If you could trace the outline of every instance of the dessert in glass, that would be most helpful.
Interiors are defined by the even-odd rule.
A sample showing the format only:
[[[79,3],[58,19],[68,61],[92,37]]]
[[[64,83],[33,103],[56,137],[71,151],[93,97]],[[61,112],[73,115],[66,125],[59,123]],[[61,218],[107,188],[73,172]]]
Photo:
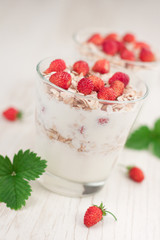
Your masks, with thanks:
[[[80,54],[87,59],[94,61],[99,59],[104,58],[116,65],[122,66],[135,74],[146,82],[149,88],[150,92],[150,96],[147,101],[147,103],[143,108],[143,110],[138,118],[137,124],[141,124],[144,123],[144,118],[147,124],[155,120],[159,116],[158,111],[156,117],[155,114],[157,113],[151,115],[150,112],[152,112],[152,106],[157,103],[159,94],[160,80],[160,55],[159,50],[153,47],[149,44],[145,42],[140,38],[132,33],[119,33],[115,32],[105,29],[97,28],[99,29],[92,28],[88,29],[84,29],[80,31],[74,35],[74,39],[77,44],[78,48]]]
[[[109,62],[105,59],[101,59],[89,66],[87,62],[80,60],[75,62],[61,59],[48,58],[41,61],[37,66],[38,75],[37,80],[36,129],[37,127],[36,152],[48,161],[47,171],[40,179],[41,184],[50,190],[60,194],[75,197],[81,197],[86,195],[95,193],[102,188],[116,164],[124,145],[130,129],[148,93],[147,87],[145,83],[136,79],[133,74],[129,76],[126,71],[118,68],[111,67]]]

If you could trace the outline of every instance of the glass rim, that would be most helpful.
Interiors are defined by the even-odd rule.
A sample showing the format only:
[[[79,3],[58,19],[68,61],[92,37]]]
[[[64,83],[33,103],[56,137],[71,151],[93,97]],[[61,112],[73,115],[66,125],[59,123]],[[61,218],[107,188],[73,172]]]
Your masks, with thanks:
[[[38,63],[36,67],[36,70],[41,79],[46,83],[52,86],[56,89],[70,94],[79,97],[77,98],[82,98],[88,100],[95,100],[99,102],[100,103],[107,104],[122,104],[135,103],[145,99],[148,95],[149,91],[147,84],[142,80],[140,79],[139,81],[144,84],[145,88],[145,93],[139,98],[133,100],[117,101],[105,100],[96,98],[96,99],[94,98],[90,95],[82,95],[78,93],[73,92],[62,88],[52,83],[41,73],[40,68],[41,63],[42,63],[46,60],[51,58],[55,59],[52,57],[47,57],[38,62]],[[139,78],[137,77],[136,77],[137,79]]]
[[[106,28],[96,28],[92,27],[90,28],[82,28],[75,32],[72,36],[75,42],[80,45],[81,42],[78,39],[79,34],[88,30],[88,32],[94,33],[95,32],[99,30],[100,34],[102,31],[106,31],[106,34],[110,32],[109,28],[108,30],[109,30],[108,32]],[[119,59],[120,61],[121,62],[125,64],[131,64],[137,66],[144,67],[148,68],[146,67],[158,66],[156,65],[160,64],[160,60],[158,60],[153,62],[149,62],[133,61],[123,59]],[[107,55],[110,59],[111,57]],[[115,64],[117,63],[112,62]]]

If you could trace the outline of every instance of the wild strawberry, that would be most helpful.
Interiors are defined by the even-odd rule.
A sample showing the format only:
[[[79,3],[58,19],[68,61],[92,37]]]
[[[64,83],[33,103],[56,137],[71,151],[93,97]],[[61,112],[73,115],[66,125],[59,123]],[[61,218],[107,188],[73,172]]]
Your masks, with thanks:
[[[123,48],[120,53],[121,60],[122,59],[131,61],[135,61],[135,57],[133,52],[125,48]]]
[[[67,90],[70,86],[71,84],[71,79],[72,81],[71,76],[69,73],[65,72],[58,72],[53,74],[52,74],[49,79],[49,81],[57,86]]]
[[[125,49],[127,49],[124,43],[125,42],[116,41],[118,50],[118,53],[120,53]]]
[[[89,67],[87,62],[81,60],[76,62],[75,62],[73,66],[73,70],[79,74],[83,73],[83,75],[84,77],[87,73],[88,75],[89,69]]]
[[[155,61],[155,57],[154,53],[150,50],[145,48],[142,48],[139,55],[139,59],[144,62],[150,62]]]
[[[118,80],[124,83],[124,84],[126,87],[129,82],[129,76],[125,73],[121,72],[117,72],[108,80],[110,81],[108,81],[111,86],[112,84],[115,80]]]
[[[130,43],[135,41],[135,36],[133,34],[129,33],[128,33],[124,35],[123,40],[125,42]]]
[[[100,118],[99,117],[98,122],[100,125],[104,125],[108,123],[109,121],[109,119],[107,118]]]
[[[107,213],[111,214],[117,222],[117,218],[110,212],[106,210],[104,205],[103,204],[102,202],[100,205],[101,206],[94,205],[89,207],[85,213],[84,218],[84,224],[86,227],[90,227],[96,224],[100,221],[103,220],[103,216],[106,216]]]
[[[112,56],[116,54],[118,51],[118,46],[116,42],[116,40],[110,39],[106,40],[103,42],[102,48],[104,52]]]
[[[108,73],[110,70],[110,63],[105,59],[101,59],[97,61],[96,61],[92,69],[94,72],[98,72],[102,74]]]
[[[88,78],[93,82],[94,86],[94,91],[98,91],[97,92],[103,87],[104,87],[104,81],[100,78],[94,75],[90,75]]]
[[[10,121],[16,121],[17,119],[21,119],[22,117],[22,112],[12,107],[9,108],[4,111],[2,112],[4,113],[2,113],[5,118]]]
[[[99,45],[101,45],[103,41],[103,37],[98,33],[93,34],[90,38],[89,38],[87,42],[92,43],[98,46]]]
[[[99,91],[97,96],[99,99],[108,100],[114,101],[116,99],[116,95],[115,91],[111,88],[106,87],[102,87]]]
[[[142,49],[143,48],[150,49],[151,48],[147,43],[143,42],[135,42],[135,43],[134,47],[137,48]]]
[[[104,40],[105,41],[109,39],[117,40],[118,38],[118,34],[116,33],[111,33],[107,35]]]
[[[44,71],[45,74],[48,74],[52,72],[60,72],[65,70],[66,69],[66,65],[64,61],[65,60],[59,59],[55,59],[57,60],[52,61],[49,67],[49,68]]]
[[[144,175],[143,171],[139,168],[134,166],[127,166],[128,174],[130,178],[134,181],[138,182],[142,182],[144,179]]]
[[[88,78],[82,78],[78,83],[77,87],[78,91],[84,94],[84,95],[88,95],[91,94],[94,88],[93,82]]]
[[[116,97],[118,97],[123,94],[124,88],[125,86],[123,82],[118,80],[114,80],[116,81],[112,82],[111,87],[115,92],[116,93]]]

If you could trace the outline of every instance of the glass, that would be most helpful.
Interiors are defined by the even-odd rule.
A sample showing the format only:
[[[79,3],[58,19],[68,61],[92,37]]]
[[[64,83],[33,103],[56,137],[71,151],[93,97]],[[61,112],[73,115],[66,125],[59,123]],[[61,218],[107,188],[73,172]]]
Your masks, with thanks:
[[[88,29],[83,29],[76,33],[75,33],[73,37],[75,42],[77,45],[78,51],[83,58],[87,59],[85,60],[95,61],[101,58],[105,58],[111,62],[113,64],[123,67],[128,70],[129,74],[133,73],[138,77],[142,79],[146,82],[148,86],[150,91],[150,95],[139,116],[136,122],[135,128],[139,125],[144,124],[148,124],[153,123],[156,118],[159,118],[159,112],[155,110],[154,111],[153,105],[156,106],[159,101],[160,76],[160,54],[159,49],[154,49],[153,47],[153,51],[156,55],[157,59],[158,60],[154,62],[150,62],[132,61],[124,60],[117,56],[111,56],[107,54],[106,54],[94,45],[92,44],[87,44],[85,43],[88,38],[95,33],[99,33],[103,35],[104,36],[114,31],[113,29],[109,30],[110,29],[100,28],[90,28]],[[117,31],[120,35],[124,35],[120,33],[122,32]]]
[[[124,145],[130,129],[139,111],[144,100],[148,94],[147,86],[133,75],[132,84],[141,93],[141,97],[135,100],[125,101],[111,101],[101,100],[88,96],[83,96],[79,94],[68,91],[58,87],[47,80],[42,74],[49,64],[54,58],[48,58],[41,61],[37,66],[38,77],[37,86],[36,123],[37,132],[36,143],[36,150],[39,155],[48,161],[47,171],[40,179],[41,184],[50,190],[63,195],[78,197],[94,193],[100,190],[104,185],[117,162]]]

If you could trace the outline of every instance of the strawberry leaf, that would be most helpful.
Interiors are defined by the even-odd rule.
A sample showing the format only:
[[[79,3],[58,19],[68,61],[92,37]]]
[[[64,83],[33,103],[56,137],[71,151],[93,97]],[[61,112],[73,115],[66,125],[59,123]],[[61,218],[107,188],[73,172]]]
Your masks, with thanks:
[[[126,143],[126,147],[129,148],[140,150],[143,149],[147,149],[151,141],[151,130],[146,126],[142,126],[139,128],[130,135]]]
[[[159,158],[160,158],[160,137],[159,139],[155,139],[152,143],[152,150],[153,154]]]
[[[13,161],[13,169],[16,174],[16,175],[28,180],[34,180],[37,178],[44,172],[47,165],[46,166],[46,161],[41,159],[40,157],[37,157],[37,154],[33,152],[30,152],[30,150],[26,150],[24,153],[21,149],[18,153],[19,154],[15,154]]]
[[[0,201],[6,203],[7,207],[9,207],[12,209],[18,210],[19,209],[26,204],[25,203],[25,202],[31,194],[31,188],[28,182],[20,177],[19,176],[15,176],[9,175],[0,178]]]
[[[0,178],[7,175],[11,174],[13,170],[13,168],[12,164],[10,160],[7,156],[5,157],[4,157],[0,155]]]

